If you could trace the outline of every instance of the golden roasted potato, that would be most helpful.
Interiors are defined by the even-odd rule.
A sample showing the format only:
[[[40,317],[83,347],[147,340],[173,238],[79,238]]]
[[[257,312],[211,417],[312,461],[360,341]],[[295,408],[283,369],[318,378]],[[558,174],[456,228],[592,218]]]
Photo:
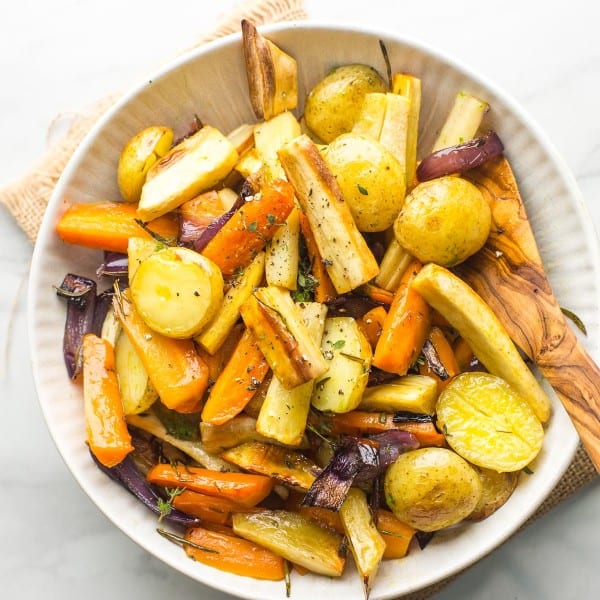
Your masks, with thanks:
[[[326,161],[337,181],[359,230],[365,232],[374,232],[383,231],[392,226],[404,202],[405,194],[405,179],[403,170],[397,159],[379,142],[369,137],[347,132],[336,138],[323,152]]]
[[[407,197],[394,225],[394,233],[401,246],[422,262],[432,262],[447,267],[453,266],[463,261],[476,252],[484,245],[489,234],[491,223],[491,212],[489,206],[478,188],[464,179],[456,176],[447,176],[434,179],[417,185]]]
[[[216,313],[223,300],[223,278],[220,270],[212,261],[192,250],[180,247],[169,247],[152,254],[141,262],[131,282],[131,295],[136,307],[143,319],[150,328],[166,336],[176,338],[186,338],[198,334]]]
[[[170,149],[173,142],[174,133],[170,128],[161,126],[151,126],[141,131],[131,138],[124,147],[119,158],[117,173],[117,180],[119,189],[123,198],[127,202],[139,202],[142,188],[145,182],[147,173],[152,165]]]
[[[438,424],[444,432],[448,443],[454,451],[474,465],[502,472],[521,470],[536,457],[542,446],[545,431],[526,399],[500,377],[484,372],[467,372],[459,375],[452,380],[441,394],[436,405]]]
[[[508,472],[500,473],[496,471],[479,467],[474,467],[482,482],[482,493],[481,498],[474,510],[467,518],[474,521],[483,520],[492,514],[502,506],[508,499],[516,487],[519,477],[519,472]]]
[[[427,447],[404,453],[396,461],[387,471],[384,482],[385,496],[388,505],[398,519],[421,531],[435,531],[457,523],[469,516],[477,505],[482,495],[482,483],[476,472],[466,461],[453,451],[443,448]]]
[[[312,89],[307,98],[304,113],[305,123],[309,130],[322,141],[328,143],[332,141],[339,135],[351,130],[362,106],[365,93],[387,91],[387,84],[378,72],[370,66],[359,64],[351,64],[338,67],[329,73]]]

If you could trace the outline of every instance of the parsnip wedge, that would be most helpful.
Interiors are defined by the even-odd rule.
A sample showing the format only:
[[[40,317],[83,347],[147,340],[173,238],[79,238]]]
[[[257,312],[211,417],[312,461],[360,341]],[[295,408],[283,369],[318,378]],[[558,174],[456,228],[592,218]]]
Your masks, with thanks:
[[[269,119],[287,110],[293,109],[297,106],[298,96],[297,65],[295,59],[284,52],[272,42],[261,35],[250,21],[242,19],[242,41],[247,74],[250,99],[254,112],[258,119]]]
[[[333,577],[341,576],[345,563],[345,545],[343,536],[318,525],[307,517],[295,512],[280,510],[267,510],[254,514],[237,513],[233,515],[233,526],[235,533],[244,538],[255,542],[271,550],[295,564],[299,565],[313,572]]]
[[[410,374],[396,379],[390,382],[370,387],[365,390],[359,405],[360,410],[389,412],[404,411],[416,413],[434,414],[438,391],[437,383],[435,379],[426,375]]]
[[[369,593],[372,586],[385,550],[386,544],[374,523],[364,491],[357,488],[351,488],[340,510],[340,517],[347,537],[350,543],[350,548],[354,558],[357,569],[361,577],[365,594],[365,598],[369,598]]]
[[[339,294],[348,292],[369,281],[378,274],[379,269],[376,261],[354,221],[350,209],[342,196],[339,186],[316,146],[307,135],[301,135],[284,146],[279,152],[279,158],[289,181],[294,188],[297,198],[307,217],[321,255],[334,286]]]
[[[548,421],[551,411],[550,401],[533,374],[524,362],[505,329],[492,311],[477,293],[464,282],[448,270],[443,267],[430,263],[421,269],[412,282],[412,286],[430,305],[446,318],[449,322],[469,344],[475,355],[490,372],[502,378],[526,399],[540,421],[544,423]]]
[[[273,286],[257,288],[239,309],[246,326],[253,331],[260,349],[276,377],[286,389],[291,389],[324,374],[329,369],[329,364],[324,358],[319,347],[314,341],[302,319],[299,307],[295,304],[287,290]]]
[[[138,217],[143,221],[149,221],[175,209],[184,202],[213,187],[231,171],[238,159],[238,154],[232,142],[214,127],[205,126],[175,146],[149,169],[142,191],[137,211]]]

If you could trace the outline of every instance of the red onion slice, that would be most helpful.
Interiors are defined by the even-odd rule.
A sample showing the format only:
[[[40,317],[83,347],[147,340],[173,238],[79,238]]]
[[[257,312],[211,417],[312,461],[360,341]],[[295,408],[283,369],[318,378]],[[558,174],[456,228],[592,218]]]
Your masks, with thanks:
[[[192,247],[196,252],[201,252],[215,236],[220,230],[231,218],[238,209],[244,204],[244,200],[242,197],[238,197],[238,199],[228,211],[214,219],[200,234],[196,239],[192,241]]]
[[[439,177],[452,174],[460,174],[470,169],[477,167],[492,158],[501,154],[505,150],[502,142],[495,132],[491,131],[484,136],[477,138],[464,143],[437,151],[424,158],[419,165],[416,172],[419,183]]]

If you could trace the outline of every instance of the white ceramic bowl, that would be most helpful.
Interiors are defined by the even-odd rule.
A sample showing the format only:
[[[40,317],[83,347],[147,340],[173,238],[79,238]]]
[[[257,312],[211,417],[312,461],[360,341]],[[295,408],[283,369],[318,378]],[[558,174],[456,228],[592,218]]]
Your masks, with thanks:
[[[101,253],[63,245],[54,232],[54,224],[68,202],[119,198],[115,172],[120,151],[130,135],[151,124],[168,124],[180,132],[185,131],[195,115],[225,131],[252,120],[239,34],[210,44],[168,65],[128,93],[100,120],[73,157],[53,195],[35,249],[30,281],[29,320],[33,367],[40,402],[51,433],[72,474],[100,509],[122,530],[144,548],[179,571],[199,581],[239,597],[284,600],[284,584],[259,581],[219,572],[188,559],[182,550],[155,533],[156,518],[135,499],[101,473],[91,461],[85,443],[81,388],[67,379],[61,351],[65,308],[52,289],[68,271],[93,276]],[[597,241],[574,180],[536,125],[513,100],[491,83],[440,52],[389,32],[309,22],[266,27],[262,31],[298,60],[300,97],[333,66],[353,62],[367,63],[386,73],[378,40],[384,40],[394,70],[414,73],[423,80],[421,155],[429,147],[457,92],[464,89],[487,100],[491,106],[484,125],[499,132],[514,167],[551,283],[562,306],[572,309],[588,326],[588,336],[583,342],[597,359],[599,352],[600,265]],[[392,598],[421,588],[458,571],[487,554],[514,532],[547,496],[566,469],[577,446],[577,435],[553,394],[555,413],[547,431],[544,449],[507,504],[482,523],[462,525],[437,535],[424,552],[414,548],[406,559],[382,564],[371,598]],[[292,598],[362,599],[362,589],[353,567],[339,580],[316,576],[292,577]],[[567,255],[576,256],[578,260],[562,260]]]

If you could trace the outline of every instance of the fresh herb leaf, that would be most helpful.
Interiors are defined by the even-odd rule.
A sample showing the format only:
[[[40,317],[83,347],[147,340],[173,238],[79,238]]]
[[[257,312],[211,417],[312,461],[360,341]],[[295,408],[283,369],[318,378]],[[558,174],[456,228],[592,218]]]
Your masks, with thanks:
[[[368,195],[368,190],[361,185],[359,184],[357,184],[358,191],[363,195]]]
[[[345,341],[344,339],[340,339],[335,342],[331,343],[331,345],[332,349],[337,350],[338,350],[344,347],[346,342]]]

